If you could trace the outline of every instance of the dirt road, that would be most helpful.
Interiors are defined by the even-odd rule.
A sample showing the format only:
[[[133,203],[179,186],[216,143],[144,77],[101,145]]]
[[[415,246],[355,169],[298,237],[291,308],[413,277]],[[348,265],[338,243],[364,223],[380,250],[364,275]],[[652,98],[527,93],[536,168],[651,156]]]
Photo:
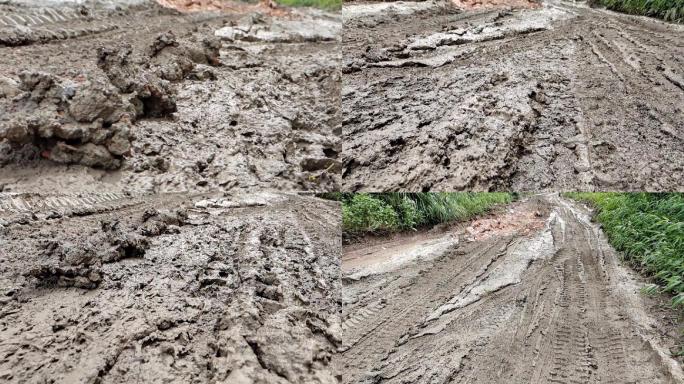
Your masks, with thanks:
[[[340,76],[337,34],[341,25],[338,16],[312,10],[288,10],[225,2],[226,10],[181,13],[150,0],[133,0],[129,2],[87,1],[81,5],[66,1],[11,1],[0,3],[0,191],[29,192],[58,190],[64,192],[102,191],[161,192],[250,189],[311,190],[332,190],[339,187],[340,119]],[[305,33],[313,24],[321,34]]]
[[[343,344],[340,362],[346,383],[679,383],[684,379],[680,363],[671,358],[670,349],[679,335],[676,323],[677,314],[665,308],[660,300],[639,293],[642,282],[623,266],[599,229],[590,220],[587,210],[556,195],[534,197],[515,205],[513,209],[472,223],[469,227],[413,236],[402,240],[350,245],[343,252]]]
[[[171,194],[151,197],[128,197],[114,193],[71,195],[4,194],[0,196],[0,381],[15,383],[143,383],[338,383],[342,378],[331,366],[331,357],[341,343],[340,316],[340,227],[339,206],[332,202],[304,196],[262,193],[228,196]]]
[[[582,2],[544,1],[541,8],[512,10],[481,8],[464,11],[439,3],[350,4],[343,8],[343,184],[346,189],[358,191],[409,190],[413,191],[486,190],[682,190],[684,160],[684,27],[646,18],[634,17],[586,7]]]

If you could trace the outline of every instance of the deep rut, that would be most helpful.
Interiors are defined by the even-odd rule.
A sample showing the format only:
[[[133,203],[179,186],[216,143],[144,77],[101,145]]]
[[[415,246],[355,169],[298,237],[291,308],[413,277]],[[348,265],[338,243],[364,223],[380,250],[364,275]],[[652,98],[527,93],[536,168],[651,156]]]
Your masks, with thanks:
[[[451,248],[432,261],[409,263],[394,271],[343,282],[344,351],[340,359],[346,383],[676,383],[683,379],[681,368],[665,349],[672,343],[657,333],[658,319],[645,314],[646,303],[639,293],[635,277],[622,266],[600,230],[590,221],[587,210],[554,195],[536,196],[524,204],[527,208],[544,212],[545,227],[527,235],[495,236],[488,240],[468,242]]]

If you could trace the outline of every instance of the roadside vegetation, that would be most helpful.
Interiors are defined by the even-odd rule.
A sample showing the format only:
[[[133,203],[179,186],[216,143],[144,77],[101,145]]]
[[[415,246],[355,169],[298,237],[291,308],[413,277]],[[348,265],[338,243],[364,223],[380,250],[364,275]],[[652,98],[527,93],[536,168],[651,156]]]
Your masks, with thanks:
[[[328,10],[340,10],[342,5],[342,0],[276,0],[277,3],[282,5],[296,7],[314,7],[323,9]]]
[[[624,255],[624,259],[636,269],[653,278],[655,283],[645,288],[646,292],[665,292],[673,295],[672,304],[680,307],[684,306],[684,193],[653,194],[649,193],[566,193],[568,197],[588,203],[598,209],[595,218],[602,226],[612,246]]]
[[[660,18],[671,22],[684,23],[684,0],[592,0],[593,5],[600,5],[612,10],[635,15],[642,15]]]
[[[509,193],[387,193],[367,194],[336,193],[325,196],[342,202],[343,228],[347,234],[398,232],[441,223],[466,220],[476,215],[486,212],[496,205],[510,202],[514,199],[514,195]]]

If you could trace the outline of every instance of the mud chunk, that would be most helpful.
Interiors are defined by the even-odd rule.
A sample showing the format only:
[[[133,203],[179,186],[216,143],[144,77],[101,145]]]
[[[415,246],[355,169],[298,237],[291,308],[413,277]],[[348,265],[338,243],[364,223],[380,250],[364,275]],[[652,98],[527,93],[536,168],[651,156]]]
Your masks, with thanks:
[[[120,165],[120,160],[114,158],[110,152],[103,146],[91,143],[87,143],[83,145],[75,146],[67,144],[63,142],[59,142],[48,152],[47,156],[50,160],[64,164],[77,163],[93,167],[108,169],[117,169]]]
[[[4,76],[0,76],[0,98],[10,98],[15,96],[20,93],[19,84],[14,80]]]
[[[215,74],[206,67],[206,65],[219,65],[219,55],[220,41],[213,39],[205,39],[201,46],[190,44],[179,44],[171,31],[158,36],[150,48],[150,63],[160,78],[174,82],[180,81],[192,74],[195,79],[202,80],[215,78]],[[196,64],[200,64],[205,67],[201,69],[196,69]]]
[[[154,41],[151,45],[149,49],[149,56],[153,57],[165,48],[169,46],[178,46],[178,42],[177,42],[174,34],[170,30],[157,36]]]
[[[67,140],[82,139],[86,134],[85,127],[81,125],[73,124],[66,124],[60,125],[56,125],[54,130],[43,130],[43,137],[49,137],[53,134],[57,137]]]
[[[188,74],[187,78],[193,80],[205,81],[206,80],[216,80],[217,78],[216,74],[212,68],[205,65],[199,64]]]
[[[24,91],[29,92],[31,99],[38,102],[42,101],[46,97],[51,96],[53,97],[59,95],[54,90],[56,84],[55,77],[50,74],[42,72],[38,72],[22,71],[19,75],[20,83],[19,88]]]
[[[124,93],[132,93],[134,98],[138,99],[142,108],[141,115],[147,117],[164,117],[176,111],[175,93],[168,81],[162,79],[155,73],[145,69],[145,62],[140,58],[134,56],[130,45],[126,44],[119,48],[98,48],[98,65],[105,73],[114,86]]]
[[[109,83],[98,79],[93,79],[77,89],[73,98],[69,104],[69,112],[77,122],[92,122],[98,119],[103,119],[104,122],[109,123],[115,122],[121,119],[124,114],[134,115],[134,109],[124,105],[122,99],[119,97],[118,90]]]
[[[94,76],[79,84],[44,73],[24,71],[19,76],[19,89],[24,92],[13,99],[9,107],[11,114],[0,115],[7,120],[0,122],[0,137],[17,144],[26,144],[33,141],[47,159],[66,164],[79,163],[84,165],[110,169],[120,166],[120,160],[114,157],[127,153],[130,147],[128,129],[112,128],[112,124],[116,127],[135,119],[135,106],[120,96],[119,91],[105,78]],[[112,150],[102,144],[113,136],[117,136],[108,145]],[[123,124],[115,124],[121,120]]]
[[[114,133],[107,143],[107,149],[112,153],[116,155],[123,155],[129,153],[131,148],[130,135],[130,125],[125,123],[119,123],[112,126],[112,129]]]
[[[4,123],[0,123],[0,138],[4,138],[12,142],[23,144],[31,141],[33,136],[32,132],[28,128],[25,122],[16,119],[9,122]]]

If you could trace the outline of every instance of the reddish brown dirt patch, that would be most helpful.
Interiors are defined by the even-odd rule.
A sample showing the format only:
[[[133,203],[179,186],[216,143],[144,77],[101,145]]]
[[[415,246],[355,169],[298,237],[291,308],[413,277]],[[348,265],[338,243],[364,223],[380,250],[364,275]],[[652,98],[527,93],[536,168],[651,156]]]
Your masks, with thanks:
[[[540,8],[542,3],[532,0],[452,0],[452,3],[458,7],[464,9],[472,9],[495,8]]]
[[[506,213],[488,217],[481,218],[474,221],[466,230],[468,234],[468,240],[484,240],[496,236],[505,236],[517,233],[520,235],[525,236],[544,227],[545,220],[548,215],[539,210],[529,211],[518,205],[512,208]]]
[[[156,2],[165,7],[173,8],[179,11],[184,12],[212,11],[249,12],[259,12],[268,14],[272,16],[284,15],[288,13],[287,9],[281,8],[271,0],[262,0],[257,4],[250,4],[230,1],[218,0],[158,0]]]

